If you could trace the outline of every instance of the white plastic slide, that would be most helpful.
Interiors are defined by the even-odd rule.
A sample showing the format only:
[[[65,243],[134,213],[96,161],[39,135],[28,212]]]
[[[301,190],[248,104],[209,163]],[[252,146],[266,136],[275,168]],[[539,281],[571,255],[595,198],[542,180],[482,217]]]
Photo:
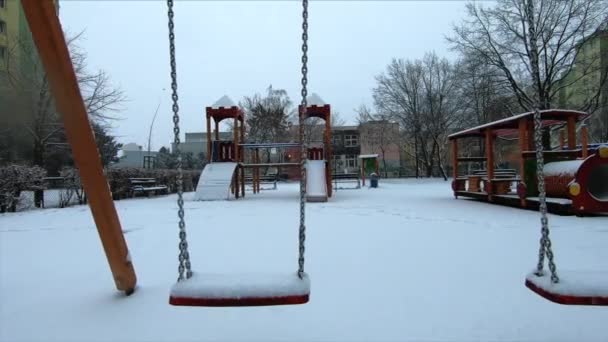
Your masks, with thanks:
[[[325,173],[325,161],[321,160],[308,160],[306,166],[306,178],[307,202],[326,202],[328,198],[327,193],[327,189]]]
[[[237,163],[227,162],[221,162],[217,163],[211,163],[207,164],[202,172],[196,188],[194,200],[201,201],[224,200],[229,200],[231,195],[230,188],[237,165]]]

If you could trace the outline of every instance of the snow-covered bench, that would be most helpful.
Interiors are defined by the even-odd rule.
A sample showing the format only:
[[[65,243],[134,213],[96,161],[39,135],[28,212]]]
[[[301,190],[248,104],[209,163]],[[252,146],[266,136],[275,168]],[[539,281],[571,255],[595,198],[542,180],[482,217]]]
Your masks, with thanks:
[[[129,178],[129,181],[131,197],[135,197],[139,194],[143,194],[147,196],[155,195],[160,194],[168,194],[168,187],[164,185],[158,184],[155,178]]]

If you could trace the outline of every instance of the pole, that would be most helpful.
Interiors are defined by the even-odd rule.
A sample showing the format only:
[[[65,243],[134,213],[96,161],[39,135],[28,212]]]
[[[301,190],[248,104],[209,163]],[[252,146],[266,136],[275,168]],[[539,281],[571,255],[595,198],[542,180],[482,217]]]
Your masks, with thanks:
[[[80,172],[81,179],[89,204],[117,289],[129,295],[135,291],[137,278],[114,204],[107,180],[104,175],[102,165],[91,126],[70,57],[68,49],[54,4],[50,1],[22,0],[21,3],[42,63],[46,72],[58,112],[61,113],[67,138],[72,148],[73,159]]]
[[[148,145],[147,154],[148,160],[147,158],[148,167],[146,168],[152,168],[150,167],[151,147],[151,139],[153,128],[162,100],[162,98],[161,98],[156,108],[152,121],[150,125],[148,140]]]

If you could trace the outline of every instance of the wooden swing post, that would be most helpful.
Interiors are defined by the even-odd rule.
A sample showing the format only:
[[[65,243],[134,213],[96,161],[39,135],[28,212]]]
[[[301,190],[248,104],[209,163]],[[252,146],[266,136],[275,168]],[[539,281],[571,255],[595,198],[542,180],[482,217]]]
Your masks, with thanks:
[[[81,94],[68,49],[53,2],[36,0],[22,0],[21,3],[28,22],[54,98],[58,112],[61,114],[67,139],[71,147],[74,161],[78,169],[89,204],[117,289],[129,295],[136,289],[136,276],[122,231],[120,223],[111,195],[108,183],[104,175],[101,161],[87,113]]]

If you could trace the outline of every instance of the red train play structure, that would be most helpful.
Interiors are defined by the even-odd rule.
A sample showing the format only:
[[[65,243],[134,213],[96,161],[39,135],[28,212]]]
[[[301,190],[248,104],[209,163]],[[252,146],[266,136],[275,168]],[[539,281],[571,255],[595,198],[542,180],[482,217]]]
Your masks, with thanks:
[[[448,137],[452,144],[453,162],[453,177],[452,188],[456,197],[462,196],[483,200],[494,203],[538,210],[538,194],[536,176],[536,159],[533,135],[534,130],[533,113],[529,112],[475,127],[452,134]],[[608,213],[608,145],[588,145],[587,130],[584,124],[580,129],[581,145],[577,144],[577,123],[588,117],[587,113],[568,110],[551,109],[541,111],[542,126],[556,128],[565,126],[566,138],[561,130],[559,148],[544,151],[547,203],[549,211],[558,214],[587,214]],[[497,138],[517,138],[519,150],[517,154],[518,170],[495,168],[495,143]],[[465,156],[459,154],[459,142],[468,138],[483,139],[485,155]],[[459,172],[465,169],[463,164],[469,162],[483,164],[482,168],[473,171]]]

